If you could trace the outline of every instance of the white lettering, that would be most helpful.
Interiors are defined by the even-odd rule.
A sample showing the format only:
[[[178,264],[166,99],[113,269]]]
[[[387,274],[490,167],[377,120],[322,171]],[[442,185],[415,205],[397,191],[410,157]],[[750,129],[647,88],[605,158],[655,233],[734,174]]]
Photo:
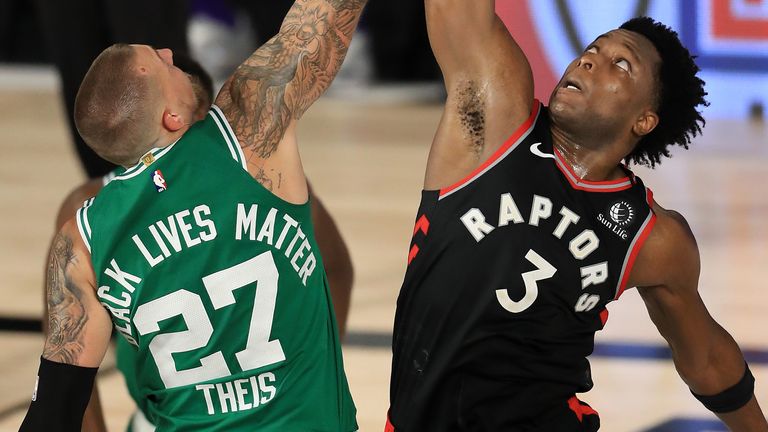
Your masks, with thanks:
[[[254,407],[258,407],[259,406],[261,402],[260,403],[259,389],[257,376],[251,376],[249,380],[250,382],[254,397],[253,405]]]
[[[104,302],[100,302],[104,307],[108,309],[115,318],[123,321],[130,322],[129,314],[130,310],[126,308],[116,308]]]
[[[176,225],[172,216],[167,217],[167,225],[161,220],[156,222],[156,224],[165,237],[176,252],[181,252],[181,242]],[[165,255],[166,257],[170,256],[170,253]],[[151,232],[154,227],[150,227]],[[157,243],[160,243],[159,239]]]
[[[605,282],[608,277],[608,266],[606,261],[605,262],[583,267],[580,270],[582,278],[582,290],[591,285],[596,285]]]
[[[203,218],[202,215],[210,216],[211,212],[209,207],[206,205],[201,205],[193,208],[193,214],[197,225],[202,228],[208,228],[208,232],[201,231],[199,235],[200,239],[205,242],[215,239],[217,235],[216,227],[212,220]]]
[[[599,303],[600,295],[584,293],[579,299],[575,307],[575,312],[586,312],[591,310]]]
[[[257,207],[256,203],[250,206],[247,216],[245,213],[245,209],[244,204],[238,203],[237,208],[237,212],[236,233],[235,237],[238,241],[242,239],[242,234],[250,232],[250,240],[255,240],[256,230],[255,223],[256,225]]]
[[[314,254],[310,254],[305,261],[298,273],[298,276],[302,278],[302,281],[305,287],[306,286],[308,277],[311,276],[316,266],[316,259]]]
[[[205,401],[208,415],[215,415],[218,408],[220,413],[239,412],[257,408],[261,405],[268,403],[275,398],[278,389],[274,386],[276,379],[274,372],[265,372],[258,375],[227,382],[212,384],[198,384],[194,388],[201,392]]]
[[[472,208],[465,213],[460,219],[473,237],[475,238],[476,242],[480,242],[486,235],[493,231],[494,227],[485,222],[485,217],[481,211],[476,208]]]
[[[155,257],[152,256],[144,244],[138,236],[133,234],[132,239],[150,266],[153,267],[163,261],[164,259],[162,255]]]
[[[290,216],[286,214],[282,216],[286,223],[281,232],[275,245],[276,248],[281,248],[287,234],[290,228],[298,227],[298,222]]]
[[[237,396],[238,407],[240,411],[246,410],[252,408],[252,404],[245,402],[244,396],[248,394],[247,390],[241,386],[250,381],[247,379],[239,379],[234,382],[235,391]]]
[[[154,225],[150,225],[152,226],[149,226],[149,230],[158,246],[160,247],[161,251],[165,257],[169,257],[170,256],[170,252],[169,250],[161,238]]]
[[[271,372],[266,372],[258,375],[259,385],[262,392],[268,393],[268,395],[263,395],[261,398],[261,404],[265,404],[271,401],[274,397],[276,393],[276,388],[273,386],[268,384],[268,379],[270,383],[275,383],[276,381],[275,375]]]
[[[195,386],[196,390],[202,390],[203,392],[207,408],[208,415],[212,415],[215,413],[211,396],[210,392],[215,386],[211,384],[200,384]]]
[[[310,246],[308,241],[305,239],[297,250],[292,259],[291,260],[291,265],[293,266],[294,270],[298,272],[299,271],[299,267],[297,263],[298,259],[303,257],[305,251],[309,250]]]
[[[233,387],[232,382],[226,382],[224,383],[219,383],[215,384],[218,395],[222,412],[225,413],[229,412],[228,409],[227,403],[229,403],[229,409],[234,412],[238,411],[236,403],[236,398]]]
[[[575,224],[579,221],[580,217],[569,209],[567,207],[563,206],[560,211],[562,217],[553,234],[559,239],[561,239],[565,232],[567,228],[570,224]]]
[[[539,226],[540,219],[548,219],[551,215],[552,206],[552,202],[549,198],[533,195],[533,200],[529,222],[530,225],[535,226]]]
[[[572,254],[576,259],[583,260],[599,246],[599,240],[595,233],[591,230],[585,230],[569,243],[569,248]]]
[[[183,210],[183,211],[176,213],[175,216],[177,222],[181,230],[182,237],[183,237],[188,248],[197,245],[202,241],[198,238],[191,238],[189,234],[192,226],[184,220],[186,217],[190,216],[190,212],[187,210]]]
[[[105,274],[110,277],[116,281],[128,291],[132,293],[135,291],[135,287],[130,284],[129,281],[138,284],[143,280],[137,276],[131,274],[126,272],[122,271],[115,260],[113,258],[110,262],[111,268],[105,269]]]
[[[502,194],[500,201],[499,218],[498,227],[507,226],[511,220],[516,224],[523,223],[524,220],[515,202],[510,193]]]
[[[290,243],[285,251],[285,257],[289,257],[292,250],[296,242],[299,238],[303,239],[306,237],[300,227],[299,227],[296,234],[293,239]]]
[[[274,228],[277,211],[274,207],[269,212],[263,225],[257,237],[257,241],[262,242],[265,237],[267,240],[266,244],[272,245],[273,241]]]
[[[97,293],[98,297],[122,307],[126,308],[130,306],[132,300],[130,296],[127,292],[121,292],[121,300],[115,297],[108,293],[111,288],[105,285],[98,288]]]

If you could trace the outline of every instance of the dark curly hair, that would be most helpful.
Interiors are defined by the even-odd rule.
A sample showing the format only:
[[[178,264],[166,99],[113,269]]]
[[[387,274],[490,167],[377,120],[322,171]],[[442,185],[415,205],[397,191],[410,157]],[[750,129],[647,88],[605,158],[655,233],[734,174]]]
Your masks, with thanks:
[[[693,137],[701,133],[701,129],[706,123],[697,107],[710,105],[705,99],[704,81],[696,76],[700,69],[687,49],[682,44],[676,32],[665,25],[647,17],[638,17],[625,22],[619,28],[640,34],[652,42],[661,57],[661,64],[657,74],[657,86],[656,104],[660,122],[653,131],[641,139],[633,151],[626,158],[627,162],[645,165],[653,168],[660,163],[662,156],[670,157],[669,146],[678,145],[687,149]]]

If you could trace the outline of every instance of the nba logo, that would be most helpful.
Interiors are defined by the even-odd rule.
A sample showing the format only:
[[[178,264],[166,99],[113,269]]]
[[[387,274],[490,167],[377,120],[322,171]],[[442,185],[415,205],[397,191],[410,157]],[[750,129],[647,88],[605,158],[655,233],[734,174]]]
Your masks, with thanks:
[[[152,180],[157,192],[164,192],[167,188],[167,184],[165,178],[160,170],[155,170],[152,174]]]

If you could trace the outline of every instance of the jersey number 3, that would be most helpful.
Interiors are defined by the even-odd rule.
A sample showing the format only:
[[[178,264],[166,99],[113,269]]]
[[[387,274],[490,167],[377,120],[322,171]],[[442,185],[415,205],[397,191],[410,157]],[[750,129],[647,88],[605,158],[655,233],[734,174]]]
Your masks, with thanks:
[[[207,345],[213,333],[213,327],[199,295],[181,288],[174,292],[144,304],[137,308],[133,322],[140,334],[144,335],[160,331],[159,322],[180,315],[187,326],[187,330],[156,335],[148,347],[157,365],[160,377],[167,389],[215,379],[231,375],[222,352],[218,351],[200,359],[200,366],[178,371],[172,354],[199,349]],[[242,371],[259,368],[285,360],[285,355],[278,339],[269,341],[277,296],[278,272],[271,252],[265,252],[253,258],[202,278],[205,289],[215,310],[234,305],[236,301],[233,291],[256,283],[254,304],[245,349],[235,354]]]
[[[515,301],[510,298],[507,289],[500,289],[496,290],[497,299],[503,308],[512,313],[518,313],[522,312],[530,307],[538,297],[538,281],[550,278],[556,273],[557,269],[553,266],[545,259],[530,248],[524,257],[536,267],[536,269],[521,274],[523,279],[525,288],[525,293],[522,299]]]

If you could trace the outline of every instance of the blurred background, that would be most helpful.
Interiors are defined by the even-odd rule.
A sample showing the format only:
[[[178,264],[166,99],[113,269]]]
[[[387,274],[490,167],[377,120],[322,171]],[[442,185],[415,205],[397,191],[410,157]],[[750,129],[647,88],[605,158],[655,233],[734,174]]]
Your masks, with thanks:
[[[80,79],[98,52],[114,42],[144,42],[191,54],[212,74],[217,87],[256,47],[275,34],[291,0],[0,0],[0,278],[0,431],[16,431],[29,401],[42,342],[38,324],[42,311],[43,267],[58,207],[72,187],[112,169],[82,148],[68,114]],[[673,27],[698,59],[711,104],[704,112],[708,125],[689,151],[678,151],[655,171],[633,168],[652,189],[661,206],[677,209],[687,217],[697,237],[702,256],[701,293],[714,316],[742,344],[757,379],[758,400],[768,407],[768,341],[765,337],[768,269],[768,192],[763,188],[768,170],[768,128],[765,123],[765,108],[768,103],[768,0],[497,0],[497,12],[528,56],[536,78],[536,97],[544,102],[567,64],[594,38],[634,16],[649,15]],[[298,128],[305,168],[316,192],[328,206],[350,248],[356,276],[349,321],[349,336],[344,344],[345,361],[362,431],[381,431],[387,409],[391,327],[431,139],[439,121],[444,94],[440,74],[428,44],[421,0],[370,0],[344,66],[330,90],[304,117]],[[630,291],[610,307],[611,320],[599,335],[592,360],[595,389],[582,397],[601,413],[606,431],[716,431],[727,430],[693,399],[674,371],[666,346],[653,327],[636,292]],[[111,358],[107,359],[99,376],[109,429],[122,431],[133,408]]]

